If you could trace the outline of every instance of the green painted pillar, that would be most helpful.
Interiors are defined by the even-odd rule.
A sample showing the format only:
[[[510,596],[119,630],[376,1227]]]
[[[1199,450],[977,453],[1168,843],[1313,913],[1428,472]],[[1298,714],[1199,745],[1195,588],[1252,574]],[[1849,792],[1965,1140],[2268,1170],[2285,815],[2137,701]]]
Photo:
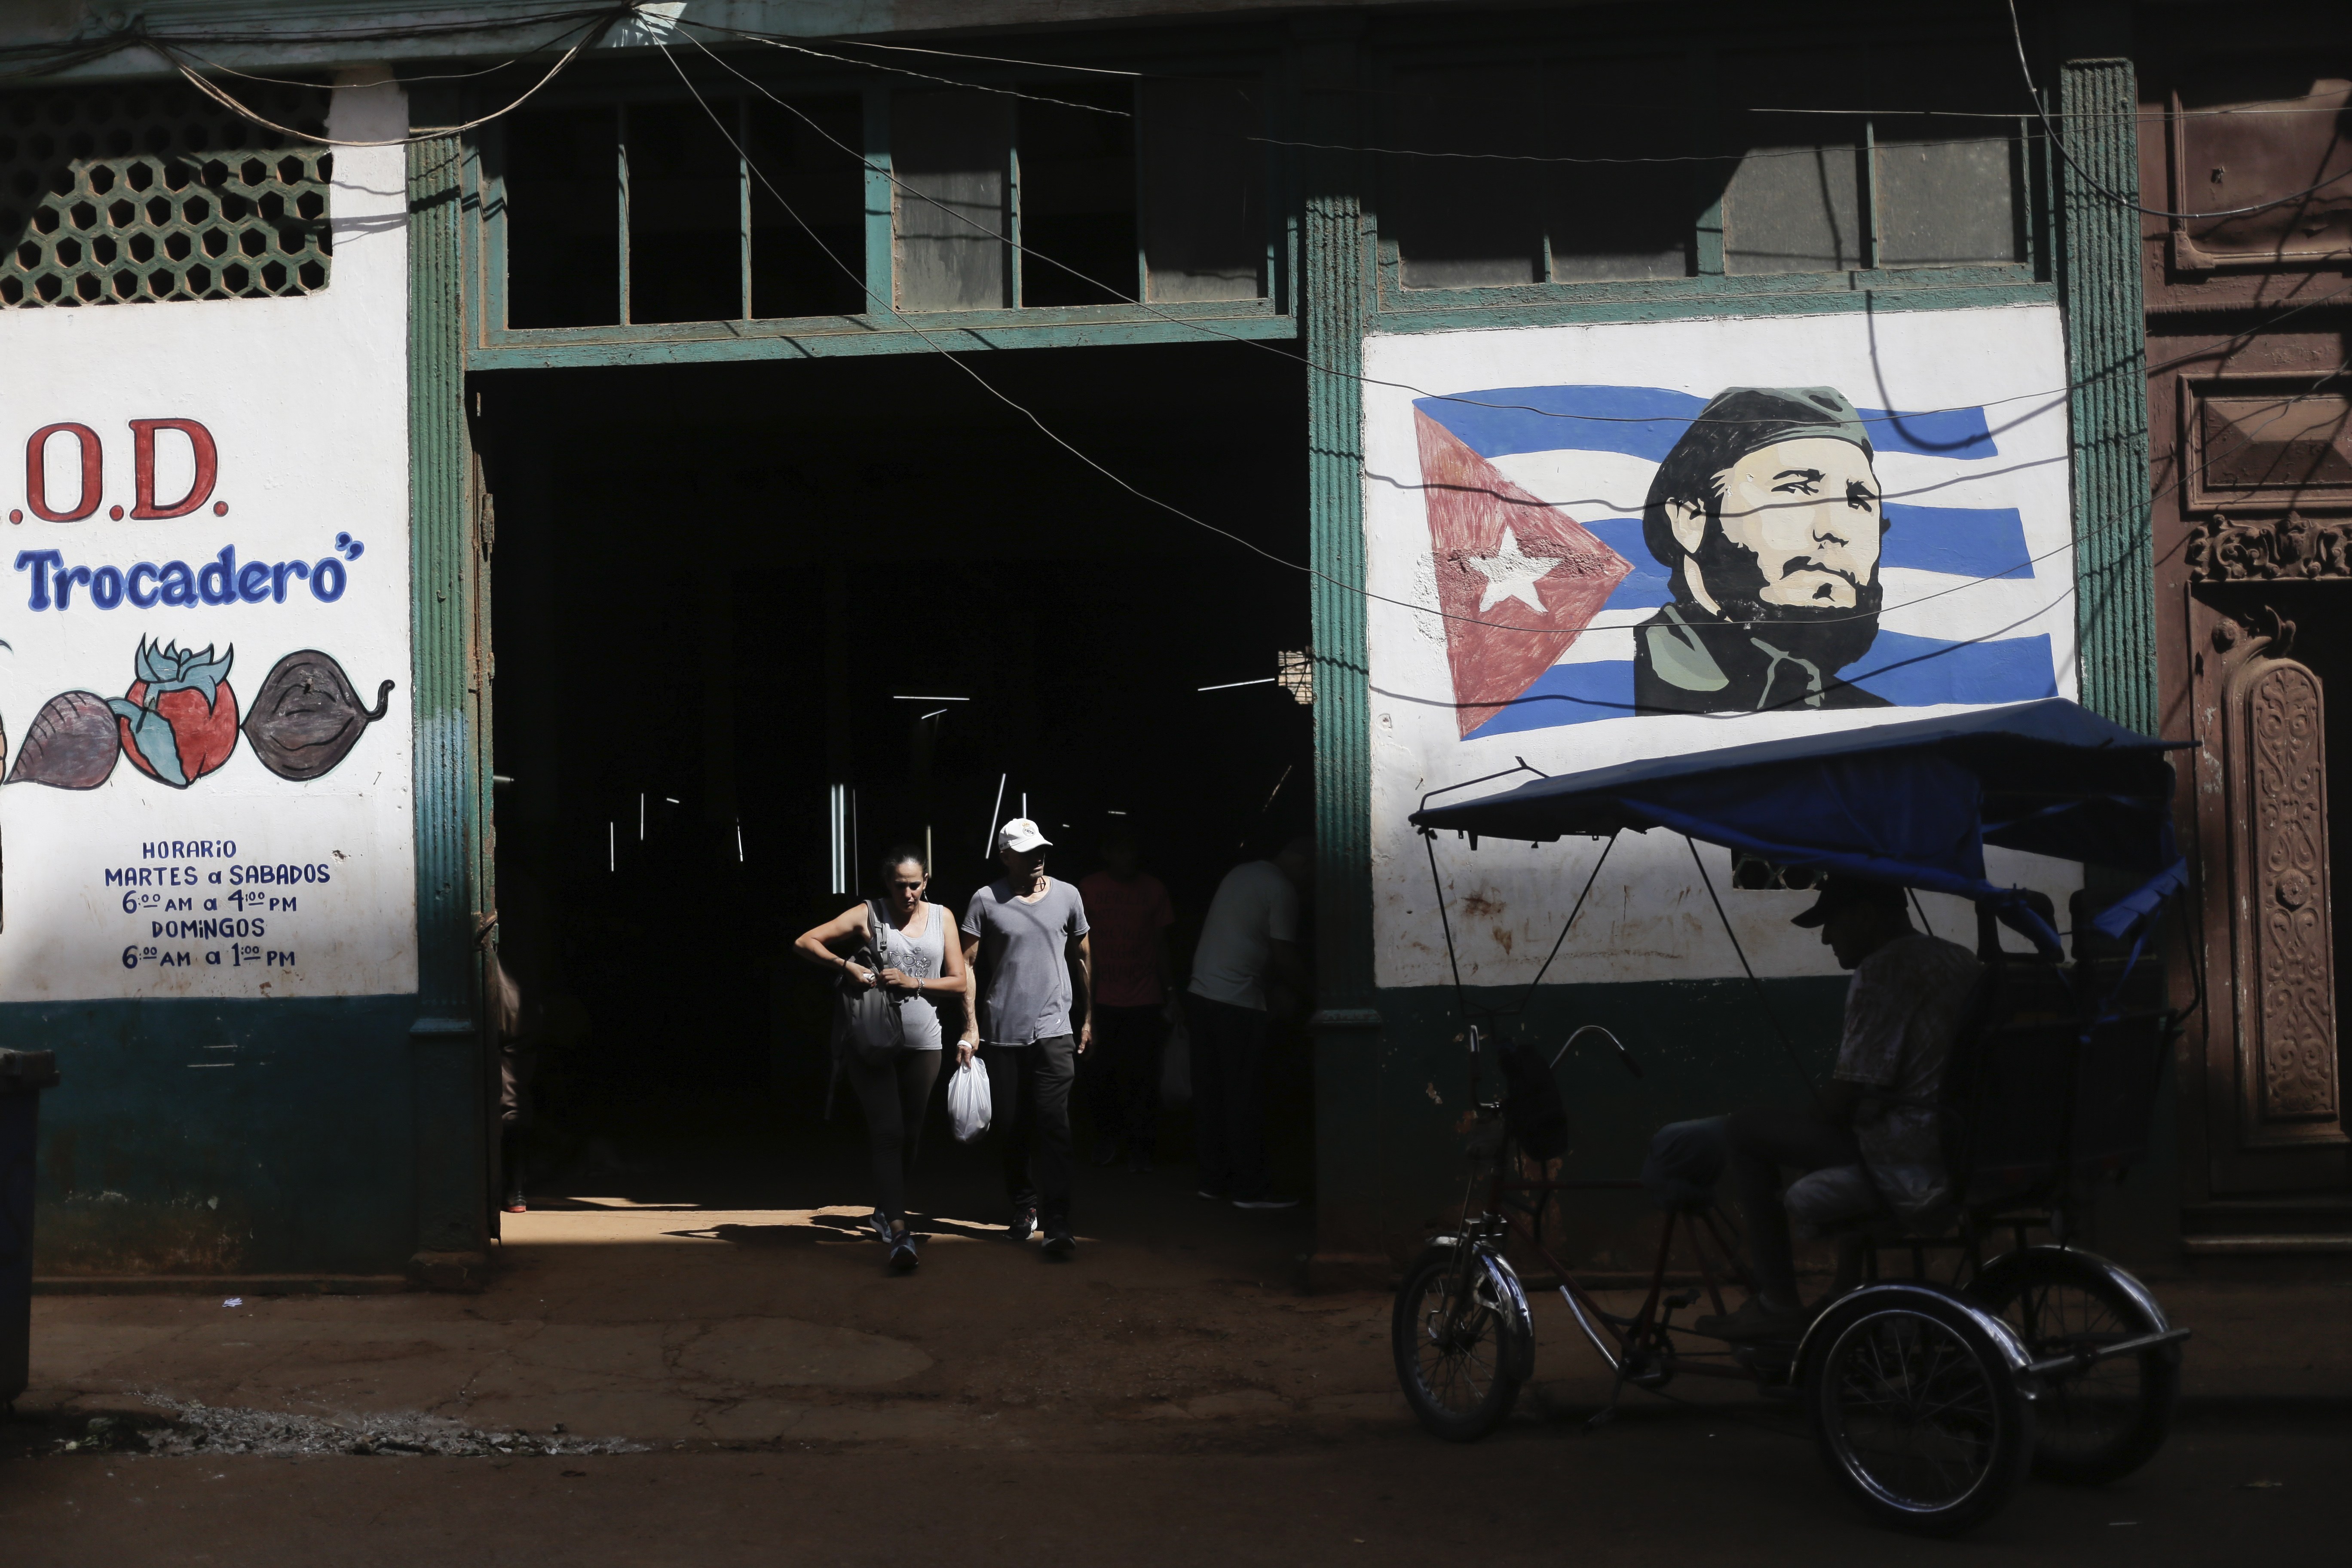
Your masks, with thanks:
[[[1371,317],[1374,243],[1362,157],[1355,153],[1309,151],[1302,162],[1299,302],[1302,346],[1307,361],[1311,594],[1315,666],[1318,1011],[1316,1016],[1318,1269],[1349,1276],[1384,1251],[1379,1095],[1384,1050],[1373,987],[1369,805],[1370,777],[1362,473],[1362,342]],[[1360,20],[1339,17],[1302,20],[1296,32],[1300,139],[1345,146],[1360,143]]]
[[[411,1043],[416,1252],[411,1269],[429,1284],[476,1284],[487,1248],[486,1074],[475,994],[476,748],[470,686],[473,566],[468,495],[470,453],[464,403],[461,216],[463,146],[454,136],[426,139],[409,147],[409,393],[419,994]],[[430,119],[431,107],[417,103],[412,116]]]
[[[2072,464],[2082,701],[2094,711],[2147,734],[2158,725],[2152,538],[2148,503],[2150,483],[2139,215],[2125,203],[2138,202],[2136,72],[2129,58],[2067,58],[2058,69],[2057,121],[2072,159],[2058,159],[2061,218],[2059,268],[2071,392]]]

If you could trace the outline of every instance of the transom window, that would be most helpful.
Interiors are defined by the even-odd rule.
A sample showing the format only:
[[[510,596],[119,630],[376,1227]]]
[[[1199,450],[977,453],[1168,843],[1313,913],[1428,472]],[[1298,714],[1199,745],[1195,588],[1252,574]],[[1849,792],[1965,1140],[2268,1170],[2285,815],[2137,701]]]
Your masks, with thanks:
[[[636,101],[526,110],[503,122],[485,143],[504,234],[506,328],[538,329],[856,315],[887,309],[922,313],[1266,299],[1274,251],[1266,207],[1261,92],[1243,80],[1152,79],[1137,83],[1023,85],[1017,91],[921,87],[867,93]],[[867,250],[884,212],[891,242],[887,275]]]
[[[1865,268],[2015,266],[2030,259],[2023,86],[1996,51],[1953,48],[1930,58],[1820,50],[1590,58],[1505,66],[1438,64],[1395,70],[1384,144],[1384,234],[1394,241],[1401,285],[1423,289],[1650,280],[1703,276],[1843,272]]]

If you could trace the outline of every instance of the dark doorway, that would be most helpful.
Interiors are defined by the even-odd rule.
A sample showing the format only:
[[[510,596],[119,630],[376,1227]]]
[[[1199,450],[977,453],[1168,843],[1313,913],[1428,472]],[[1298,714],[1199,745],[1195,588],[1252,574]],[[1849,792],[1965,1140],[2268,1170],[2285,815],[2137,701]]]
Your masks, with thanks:
[[[1311,821],[1312,711],[1275,681],[1278,654],[1308,647],[1307,575],[1143,501],[1089,468],[943,358],[927,356],[479,376],[478,433],[496,507],[494,613],[497,857],[505,937],[544,947],[542,994],[561,997],[572,1034],[545,1062],[541,1163],[711,1165],[777,1140],[855,1141],[857,1114],[845,1093],[831,1132],[818,1131],[826,1093],[828,994],[819,973],[790,957],[792,938],[877,887],[873,863],[889,844],[930,843],[936,900],[956,910],[992,872],[988,831],[1024,805],[1056,842],[1051,870],[1074,881],[1094,868],[1095,837],[1115,820],[1131,826],[1177,904],[1179,963],[1222,872]],[[977,357],[987,379],[1112,473],[1288,563],[1307,559],[1304,374],[1288,355],[1242,344],[1017,352]],[[1308,1097],[1297,1092],[1289,1121],[1303,1145]]]

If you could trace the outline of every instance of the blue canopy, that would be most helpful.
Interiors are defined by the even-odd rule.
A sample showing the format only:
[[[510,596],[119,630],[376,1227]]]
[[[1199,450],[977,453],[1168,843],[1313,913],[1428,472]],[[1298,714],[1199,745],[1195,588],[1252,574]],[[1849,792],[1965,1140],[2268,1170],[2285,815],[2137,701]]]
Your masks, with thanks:
[[[2025,907],[2023,893],[1986,881],[1982,848],[1986,843],[2124,870],[2144,885],[2097,922],[2118,936],[2178,885],[2184,870],[2171,834],[2172,769],[2162,753],[2191,742],[2153,741],[2056,698],[1940,718],[1880,724],[1549,777],[1483,799],[1422,808],[1411,819],[1417,826],[1531,842],[1660,827],[1789,866],[1849,875],[1982,900],[2044,947],[2055,948],[2055,934]]]

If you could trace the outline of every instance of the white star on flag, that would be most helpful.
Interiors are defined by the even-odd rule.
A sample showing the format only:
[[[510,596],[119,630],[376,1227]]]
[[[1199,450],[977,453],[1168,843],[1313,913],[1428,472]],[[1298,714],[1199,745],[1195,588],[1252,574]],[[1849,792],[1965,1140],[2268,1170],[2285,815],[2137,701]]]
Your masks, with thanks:
[[[1466,556],[1465,563],[1487,579],[1477,609],[1482,614],[1507,600],[1519,600],[1539,614],[1548,613],[1535,587],[1538,582],[1560,563],[1553,557],[1531,557],[1521,553],[1512,530],[1505,526],[1498,551],[1492,556]]]

